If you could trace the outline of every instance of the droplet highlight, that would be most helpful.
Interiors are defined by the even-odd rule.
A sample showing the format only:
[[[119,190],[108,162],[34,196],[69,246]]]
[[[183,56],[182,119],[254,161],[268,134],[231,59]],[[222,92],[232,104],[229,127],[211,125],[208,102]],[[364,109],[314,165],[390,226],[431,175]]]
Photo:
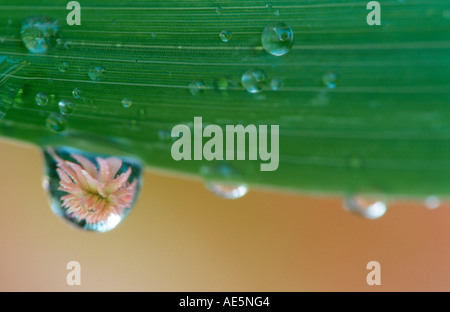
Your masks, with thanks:
[[[270,88],[274,91],[276,91],[280,89],[283,85],[283,81],[281,79],[275,78],[270,81]]]
[[[441,202],[439,198],[436,196],[430,196],[425,199],[425,205],[428,209],[433,210],[438,208],[441,206]]]
[[[385,214],[387,210],[387,206],[385,202],[372,198],[359,195],[354,195],[356,196],[351,196],[347,197],[344,201],[344,208],[349,211],[359,216],[363,217],[367,219],[373,220],[377,219],[381,217]]]
[[[261,70],[255,69],[251,69],[244,73],[241,79],[242,86],[250,93],[257,93],[262,92],[264,87],[265,87],[266,81],[266,74]]]
[[[275,56],[282,56],[288,53],[292,48],[294,41],[294,34],[291,28],[286,24],[281,22],[277,22],[266,26],[262,34],[262,44],[265,50],[269,53]]]
[[[20,32],[22,41],[30,53],[40,54],[48,52],[53,46],[55,46],[58,35],[59,29],[59,25],[57,21],[53,19],[43,16],[32,16],[27,18],[22,21],[21,32]]]
[[[142,179],[142,166],[137,160],[129,158],[113,157],[93,154],[67,147],[59,147],[57,148],[45,148],[44,153],[46,168],[45,187],[50,199],[51,208],[54,213],[70,224],[81,229],[96,232],[106,232],[112,230],[126,218],[133,208],[139,195]]]
[[[225,199],[237,199],[241,198],[247,194],[248,192],[248,188],[246,185],[234,184],[226,184],[218,182],[210,182],[206,184],[207,189],[208,189],[214,194]]]
[[[83,91],[79,88],[75,88],[72,92],[73,97],[76,99],[82,99],[83,97]]]

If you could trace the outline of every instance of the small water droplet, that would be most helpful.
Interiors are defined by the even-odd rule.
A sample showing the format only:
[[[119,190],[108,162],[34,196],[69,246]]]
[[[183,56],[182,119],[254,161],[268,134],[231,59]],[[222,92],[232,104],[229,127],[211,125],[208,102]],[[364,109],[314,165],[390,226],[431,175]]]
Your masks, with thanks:
[[[67,147],[59,147],[57,148],[45,148],[44,153],[46,167],[45,186],[51,201],[51,208],[54,213],[75,227],[94,232],[106,232],[115,228],[132,210],[139,195],[142,182],[142,166],[137,160],[128,158],[106,156],[93,154]]]
[[[204,177],[205,181],[206,188],[208,189],[216,195],[226,199],[237,199],[242,197],[247,194],[248,190],[248,186],[235,180],[240,179],[240,174],[235,168],[228,164],[224,163],[214,163],[209,165],[203,166],[200,169],[200,174]]]
[[[40,106],[45,106],[47,105],[49,101],[49,98],[46,93],[40,92],[36,94],[35,99],[37,105]]]
[[[217,7],[216,9],[216,13],[219,15],[221,15],[222,11],[222,8],[221,7]]]
[[[440,199],[438,197],[434,196],[430,196],[425,199],[425,204],[428,209],[436,209],[440,207],[441,203]]]
[[[243,185],[237,184],[226,184],[218,182],[211,182],[206,184],[206,187],[214,194],[225,199],[238,199],[244,196],[248,193],[248,188],[246,185],[242,184]]]
[[[258,93],[262,91],[266,83],[266,75],[262,70],[256,69],[251,69],[246,72],[243,75],[241,79],[242,86],[250,93]]]
[[[222,30],[219,36],[222,42],[226,43],[229,42],[232,38],[232,33],[230,31],[226,30]]]
[[[67,120],[66,122],[65,117],[55,113],[53,113],[47,118],[46,123],[46,127],[50,130],[54,132],[59,133],[65,131],[67,124]]]
[[[102,66],[92,65],[91,65],[88,70],[88,74],[89,78],[93,81],[100,81],[102,78],[104,74],[105,70]]]
[[[387,206],[385,202],[368,197],[358,195],[352,196],[347,197],[344,201],[344,208],[347,210],[365,218],[373,220],[381,217],[385,214],[387,210]]]
[[[229,89],[232,85],[233,84],[231,80],[225,77],[219,77],[215,82],[215,86],[218,91],[225,91]]]
[[[72,92],[74,98],[77,99],[82,99],[83,97],[83,93],[81,89],[77,88],[75,88]]]
[[[275,56],[281,56],[287,54],[292,48],[294,40],[294,35],[292,29],[286,24],[281,22],[277,22],[266,26],[262,34],[262,44],[265,50],[269,53]]]
[[[204,82],[200,80],[195,80],[197,81],[192,81],[189,85],[189,92],[194,96],[198,95],[203,93],[206,87],[205,86]]]
[[[70,100],[66,99],[62,100],[58,103],[58,105],[59,109],[62,115],[68,115],[72,113],[73,111],[73,104]]]
[[[59,30],[59,25],[57,21],[53,19],[47,17],[41,16],[32,16],[27,18],[22,21],[21,32],[21,37],[24,44],[27,49],[32,53],[40,54],[45,53],[55,45]]]
[[[275,10],[274,13],[274,15],[279,16],[280,16],[280,10]]]
[[[266,4],[266,9],[272,10],[271,9],[273,8],[273,4],[270,2]]]
[[[64,73],[65,72],[69,69],[69,65],[70,66],[68,62],[63,62],[58,65],[58,69],[59,71]]]
[[[132,106],[132,100],[128,98],[123,98],[121,102],[123,107],[126,108],[128,108]]]
[[[271,80],[270,84],[270,88],[275,91],[279,90],[282,86],[283,85],[283,81],[281,79],[275,78]]]
[[[336,88],[339,82],[339,75],[336,73],[331,71],[326,73],[325,73],[322,78],[322,82],[326,88],[332,89]]]

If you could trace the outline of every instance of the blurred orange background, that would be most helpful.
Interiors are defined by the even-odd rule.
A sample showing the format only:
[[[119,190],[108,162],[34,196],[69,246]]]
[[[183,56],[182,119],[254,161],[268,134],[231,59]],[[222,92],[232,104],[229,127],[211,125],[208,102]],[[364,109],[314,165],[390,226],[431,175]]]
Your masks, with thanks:
[[[201,182],[147,172],[143,192],[136,208],[118,228],[106,234],[88,233],[70,228],[51,212],[46,195],[41,187],[43,164],[39,149],[2,142],[0,146],[0,207],[1,211],[0,224],[0,291],[450,291],[450,204],[445,204],[436,210],[427,210],[422,203],[411,203],[394,204],[383,218],[372,222],[347,213],[342,207],[340,197],[320,198],[301,195],[252,190],[245,198],[233,201],[221,199],[208,192]],[[81,264],[81,286],[66,285],[67,263],[74,260]],[[366,264],[373,260],[381,263],[381,286],[368,286]]]

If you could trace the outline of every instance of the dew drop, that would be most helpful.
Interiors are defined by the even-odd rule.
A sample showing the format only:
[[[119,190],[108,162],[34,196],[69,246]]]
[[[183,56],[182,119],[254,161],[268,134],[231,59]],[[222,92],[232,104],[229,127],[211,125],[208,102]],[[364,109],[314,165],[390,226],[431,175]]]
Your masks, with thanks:
[[[66,99],[59,101],[58,106],[61,114],[66,115],[68,115],[72,113],[73,111],[73,104],[70,100]]]
[[[282,86],[283,85],[283,81],[281,79],[275,78],[270,81],[270,88],[275,91],[279,90]]]
[[[244,73],[241,79],[242,86],[250,93],[258,93],[262,91],[266,83],[266,74],[261,70],[255,69],[251,69]]]
[[[77,88],[75,88],[72,92],[73,97],[76,99],[82,99],[83,97],[83,93],[81,89]]]
[[[67,122],[64,117],[59,114],[53,113],[47,118],[46,123],[46,127],[50,130],[54,132],[59,133],[65,131],[67,124]]]
[[[243,183],[239,183],[240,174],[235,168],[228,164],[224,163],[218,164],[211,164],[200,168],[200,174],[204,177],[205,181],[205,187],[209,190],[214,194],[220,197],[227,199],[237,199],[242,197],[246,195],[248,191],[248,186]]]
[[[381,217],[385,214],[387,210],[387,206],[385,202],[381,201],[368,197],[358,195],[352,196],[347,197],[344,201],[344,208],[348,211],[365,218],[372,220],[377,219]]]
[[[220,38],[222,42],[226,43],[230,41],[232,38],[232,33],[230,31],[226,30],[222,30],[220,34],[219,35]]]
[[[35,97],[35,101],[38,106],[45,106],[47,105],[49,101],[49,98],[46,93],[40,92],[38,93],[37,93]]]
[[[215,88],[219,91],[227,91],[231,86],[232,88],[233,83],[231,80],[225,77],[219,77],[215,82]]]
[[[102,78],[104,74],[105,70],[102,66],[91,65],[88,70],[88,74],[89,78],[93,81],[100,81]]]
[[[59,71],[64,73],[65,72],[69,69],[69,65],[70,66],[68,62],[63,62],[58,65],[58,69]]]
[[[322,82],[324,86],[330,89],[332,89],[336,88],[339,82],[339,75],[336,73],[331,71],[326,73],[325,73],[322,78]]]
[[[192,81],[189,85],[189,92],[194,96],[196,96],[203,93],[206,87],[205,86],[204,82],[200,80],[195,80],[197,81]]]
[[[274,13],[274,15],[279,16],[280,14],[280,10],[275,10]]]
[[[24,44],[27,49],[32,53],[38,54],[45,53],[55,45],[57,38],[59,30],[59,25],[57,21],[53,19],[47,17],[41,16],[32,16],[27,18],[22,21],[21,32],[21,37]]]
[[[114,157],[93,154],[67,147],[58,147],[56,148],[45,148],[44,153],[46,167],[44,181],[45,188],[49,196],[52,210],[56,215],[77,228],[95,232],[107,232],[113,229],[126,218],[134,206],[139,195],[142,182],[142,167],[139,161],[130,158]]]
[[[427,208],[432,210],[435,209],[439,208],[441,204],[441,202],[439,198],[435,196],[430,196],[425,199],[425,204]]]
[[[123,98],[121,102],[123,107],[126,108],[128,108],[132,106],[132,100],[128,98]]]
[[[222,11],[222,8],[221,7],[217,7],[216,9],[216,13],[219,15],[221,15]]]
[[[287,54],[292,48],[294,40],[294,35],[292,29],[284,23],[280,22],[276,22],[266,26],[262,34],[262,44],[265,50],[269,53],[275,56],[281,56]]]
[[[265,7],[267,7],[265,8],[271,10],[273,8],[273,4],[269,2],[270,3],[267,3]]]

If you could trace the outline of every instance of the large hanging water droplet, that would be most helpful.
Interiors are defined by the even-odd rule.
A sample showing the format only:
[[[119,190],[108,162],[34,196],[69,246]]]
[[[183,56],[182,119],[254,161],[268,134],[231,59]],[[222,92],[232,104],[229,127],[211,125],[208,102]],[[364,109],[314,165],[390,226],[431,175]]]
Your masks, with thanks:
[[[244,73],[241,79],[242,86],[250,93],[258,93],[262,91],[266,83],[266,74],[261,70],[255,69],[251,69]]]
[[[59,25],[57,21],[53,19],[47,17],[41,16],[33,16],[27,18],[22,21],[21,32],[21,37],[24,44],[27,49],[32,53],[40,54],[45,53],[55,45],[57,38],[59,29]]]
[[[226,43],[230,41],[232,38],[232,33],[230,31],[224,30],[219,34],[219,36],[222,42]]]
[[[93,81],[100,81],[102,78],[104,74],[105,70],[102,66],[91,65],[88,70],[88,74],[89,78]]]
[[[49,100],[49,99],[48,95],[42,92],[40,92],[36,94],[35,99],[37,105],[40,106],[46,106],[48,104]]]
[[[381,201],[368,197],[361,196],[357,195],[358,196],[353,196],[347,197],[344,201],[344,208],[347,210],[365,218],[373,220],[381,217],[385,214],[387,210],[387,206],[385,202]]]
[[[287,54],[291,49],[293,45],[294,40],[294,36],[293,32],[291,28],[285,24],[281,22],[277,22],[266,26],[262,34],[262,44],[265,50],[269,53],[275,56],[281,56]]]
[[[65,131],[67,124],[65,117],[55,113],[53,113],[47,118],[46,123],[46,127],[50,130],[54,132],[59,133]]]
[[[46,168],[45,185],[51,201],[51,208],[53,212],[64,220],[77,227],[86,230],[98,232],[106,232],[115,228],[131,211],[134,206],[140,190],[142,177],[142,166],[138,161],[129,158],[107,157],[88,153],[68,147],[46,148],[44,153]]]
[[[61,100],[58,104],[59,109],[62,115],[68,115],[72,113],[74,108],[74,106],[72,102],[70,100],[66,99],[65,100]]]
[[[206,87],[202,80],[197,80],[191,82],[188,87],[189,88],[189,92],[194,96],[198,95],[203,93]]]
[[[201,175],[204,177],[205,181],[206,188],[216,195],[226,199],[237,199],[242,197],[246,195],[248,191],[248,186],[238,181],[240,176],[239,172],[230,165],[225,163],[215,164],[214,163],[209,165],[201,167],[200,170]]]

